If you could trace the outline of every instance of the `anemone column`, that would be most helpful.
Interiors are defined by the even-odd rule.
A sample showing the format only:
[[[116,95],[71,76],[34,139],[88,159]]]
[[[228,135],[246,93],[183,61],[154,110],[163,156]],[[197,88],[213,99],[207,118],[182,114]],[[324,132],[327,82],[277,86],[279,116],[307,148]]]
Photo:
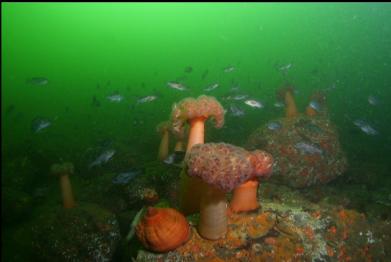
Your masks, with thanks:
[[[166,121],[161,123],[157,126],[157,130],[161,135],[162,136],[159,148],[158,159],[159,160],[163,161],[164,160],[168,157],[169,153],[169,138],[170,122],[168,121]]]
[[[231,191],[242,183],[249,180],[253,176],[259,172],[249,158],[250,153],[242,148],[223,143],[207,143],[194,145],[187,156],[188,176],[196,177],[203,180],[206,186],[201,198],[200,221],[197,229],[202,237],[213,240],[225,237],[227,230],[227,205],[225,193]],[[254,157],[254,162],[258,161],[258,157]],[[257,162],[256,165],[262,166],[264,165]]]
[[[281,88],[277,91],[277,94],[279,99],[284,101],[285,102],[286,110],[286,117],[289,118],[297,117],[299,113],[298,112],[294,98],[293,92],[294,94],[294,87],[288,84],[287,85]]]
[[[244,212],[254,210],[259,208],[259,202],[257,196],[259,181],[258,182],[259,177],[268,178],[271,174],[273,164],[273,160],[272,156],[268,153],[264,151],[258,150],[249,153],[248,157],[247,157],[251,164],[252,168],[252,174],[250,179],[238,186],[234,189],[233,196],[230,203],[230,210],[234,212]]]
[[[69,175],[74,173],[74,167],[72,163],[64,163],[62,164],[55,164],[51,166],[51,173],[56,176],[60,177],[60,185],[62,194],[63,204],[64,208],[71,208],[75,206],[75,203],[72,190],[71,184],[69,179]]]
[[[196,99],[192,98],[186,98],[182,100],[177,104],[174,104],[171,116],[171,118],[173,125],[173,133],[183,133],[184,126],[187,121],[190,125],[189,138],[187,147],[186,156],[195,144],[203,144],[205,135],[205,121],[210,117],[214,118],[216,128],[221,128],[224,123],[224,110],[220,103],[213,97],[202,95]],[[200,179],[189,177],[184,169],[181,173],[180,177],[181,181],[180,204],[181,209],[186,215],[195,213],[199,211],[201,195],[205,189],[205,185]]]

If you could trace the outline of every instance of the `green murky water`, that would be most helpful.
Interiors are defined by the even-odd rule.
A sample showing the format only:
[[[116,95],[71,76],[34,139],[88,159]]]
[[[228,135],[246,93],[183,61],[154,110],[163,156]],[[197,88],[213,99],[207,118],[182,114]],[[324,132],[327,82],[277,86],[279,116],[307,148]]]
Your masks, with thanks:
[[[144,167],[156,159],[160,138],[156,131],[157,124],[169,118],[173,103],[187,97],[197,97],[202,94],[214,96],[226,110],[224,128],[218,129],[207,123],[206,142],[225,142],[243,146],[252,132],[267,121],[284,116],[284,109],[276,106],[276,91],[285,81],[295,85],[295,99],[300,112],[304,111],[314,90],[323,90],[327,96],[329,118],[337,127],[342,148],[347,152],[352,177],[359,172],[369,172],[366,179],[354,178],[365,184],[370,180],[372,190],[386,190],[391,186],[389,156],[391,149],[391,108],[388,103],[391,98],[391,4],[360,4],[236,3],[232,4],[212,3],[148,3],[116,3],[112,4],[66,3],[3,3],[2,11],[2,189],[10,190],[11,200],[18,194],[31,199],[28,209],[12,213],[7,223],[1,225],[12,237],[34,214],[45,201],[36,203],[34,199],[38,189],[56,187],[47,194],[53,194],[53,203],[60,200],[57,181],[48,175],[51,164],[63,161],[74,162],[75,176],[93,183],[106,173],[121,173],[132,167]],[[102,153],[109,149],[115,149],[115,155],[97,170],[87,167]],[[245,103],[246,98],[262,103],[262,108],[252,107]],[[12,248],[7,258],[16,260],[19,244]],[[177,82],[183,85],[185,90],[171,88],[167,82]],[[14,238],[1,239],[6,246],[13,246]],[[364,121],[365,125],[354,124],[358,119]],[[246,95],[245,99],[232,99],[239,95]],[[218,84],[217,88],[207,91],[213,84]],[[115,94],[120,101],[109,100]],[[148,96],[153,97],[152,101],[141,100]],[[235,109],[242,112],[235,116]]]

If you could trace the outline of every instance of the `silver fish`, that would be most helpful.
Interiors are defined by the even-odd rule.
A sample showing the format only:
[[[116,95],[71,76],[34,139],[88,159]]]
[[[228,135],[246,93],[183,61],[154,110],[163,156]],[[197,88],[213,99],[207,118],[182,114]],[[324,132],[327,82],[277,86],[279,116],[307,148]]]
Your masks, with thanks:
[[[292,64],[290,63],[286,65],[284,65],[279,67],[278,69],[282,74],[286,76],[288,72],[288,71],[292,66]]]
[[[230,90],[233,91],[238,91],[240,88],[240,86],[238,85],[233,85]]]
[[[95,166],[100,165],[107,162],[112,158],[116,151],[112,149],[111,149],[104,152],[95,159],[89,166],[89,168],[91,168]]]
[[[368,98],[368,102],[370,105],[377,106],[379,104],[379,100],[377,96],[369,95]]]
[[[357,119],[353,121],[354,125],[358,127],[361,127],[366,125],[368,123],[364,120],[360,119]]]
[[[43,77],[33,77],[31,78],[26,80],[26,83],[32,85],[39,86],[43,86],[48,84],[49,82],[47,78]]]
[[[283,102],[279,101],[274,103],[274,107],[279,108],[281,108],[285,106],[285,104]]]
[[[267,125],[268,129],[272,130],[273,131],[280,129],[282,126],[282,124],[281,123],[276,121],[271,121],[273,122],[269,122]]]
[[[175,151],[175,152],[169,155],[163,162],[169,165],[180,165],[183,161],[185,154],[185,152],[179,151]]]
[[[357,119],[353,121],[353,124],[358,127],[365,133],[369,135],[377,135],[380,133],[375,129],[366,121],[362,119]]]
[[[107,96],[107,99],[112,102],[118,103],[122,101],[123,101],[124,97],[122,95],[118,94],[112,94],[114,95]]]
[[[361,119],[357,119],[353,121],[354,125],[358,127],[365,133],[369,135],[377,135],[380,133],[372,127],[367,121]]]
[[[36,133],[40,132],[44,129],[49,127],[52,124],[50,120],[46,118],[36,117],[32,122],[31,127],[33,132]]]
[[[239,117],[244,115],[245,113],[244,111],[237,106],[233,104],[231,104],[229,108],[230,111],[233,116]]]
[[[226,73],[232,72],[236,69],[234,68],[236,67],[230,66],[225,68],[222,70]]]
[[[242,100],[247,98],[249,96],[247,95],[236,95],[232,97],[232,99],[237,100]]]
[[[286,65],[284,65],[278,68],[280,71],[284,71],[289,70],[292,66],[292,64],[290,63]]]
[[[299,150],[301,152],[305,154],[322,154],[323,152],[319,147],[313,144],[308,143],[304,142],[299,142],[295,144],[295,148]]]
[[[242,100],[247,98],[248,96],[249,95],[245,95],[239,94],[240,95],[230,96],[232,95],[225,97],[224,98],[224,99],[229,100]]]
[[[167,157],[167,158],[163,160],[164,163],[169,164],[173,164],[174,162],[175,157],[175,153],[172,153],[172,154]]]
[[[141,174],[142,174],[142,172],[141,170],[133,169],[132,170],[118,174],[117,176],[112,179],[112,183],[115,184],[122,184],[122,185],[126,184],[135,177]]]
[[[167,85],[171,88],[176,89],[182,91],[186,90],[187,89],[186,86],[185,86],[182,84],[178,82],[170,81],[166,83],[168,84]]]
[[[262,103],[258,101],[254,100],[248,100],[244,101],[244,103],[252,107],[258,108],[262,108],[264,107]]]
[[[204,89],[204,90],[208,92],[213,90],[217,88],[218,86],[219,88],[219,84],[217,83],[215,83],[211,85]]]
[[[313,100],[311,100],[309,106],[316,111],[319,112],[321,111],[321,107],[319,103],[317,101]]]
[[[144,103],[153,101],[158,98],[156,97],[158,96],[147,96],[142,98],[141,98],[137,100],[137,103]]]
[[[380,134],[379,133],[379,132],[373,128],[373,127],[368,124],[364,125],[359,128],[365,133],[369,135],[373,135],[372,136]]]

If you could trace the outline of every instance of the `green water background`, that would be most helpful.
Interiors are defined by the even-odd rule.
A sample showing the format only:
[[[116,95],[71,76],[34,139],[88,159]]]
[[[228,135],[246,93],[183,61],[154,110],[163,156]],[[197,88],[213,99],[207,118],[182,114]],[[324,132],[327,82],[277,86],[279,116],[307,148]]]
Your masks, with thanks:
[[[264,109],[255,109],[241,103],[240,107],[247,113],[243,118],[235,118],[227,114],[224,129],[216,130],[208,123],[206,140],[243,145],[253,130],[269,120],[283,116],[283,110],[274,107],[276,89],[286,80],[275,66],[293,64],[286,78],[297,87],[296,101],[302,113],[313,90],[329,88],[334,84],[336,88],[327,93],[330,117],[337,126],[343,148],[347,151],[351,164],[365,160],[387,165],[390,149],[391,47],[391,5],[386,3],[341,4],[333,3],[314,4],[292,3],[117,3],[112,4],[104,3],[4,3],[2,10],[2,160],[8,161],[15,157],[26,156],[32,158],[38,153],[46,156],[41,170],[48,170],[50,164],[61,159],[76,162],[78,167],[87,166],[92,157],[81,159],[89,148],[94,148],[103,139],[113,140],[119,154],[128,150],[145,160],[155,160],[160,137],[154,129],[158,123],[168,119],[172,104],[185,97],[206,94],[214,96],[228,109],[231,102],[221,99],[228,95],[233,81],[240,85],[240,92],[265,103]],[[40,133],[31,132],[31,122],[37,115],[55,119],[52,126]],[[365,118],[380,132],[378,136],[368,136],[353,125],[352,119]],[[183,82],[190,89],[183,92],[169,88],[166,83],[185,76]],[[26,85],[26,78],[42,76],[49,78],[49,84],[45,86]],[[114,105],[105,98],[116,90],[125,97],[125,101]],[[155,94],[159,98],[149,103],[136,104],[137,98]],[[367,101],[369,94],[379,97],[379,105],[371,106]],[[220,87],[209,93],[202,90],[212,83],[219,83]],[[93,95],[102,103],[100,107],[91,106]],[[223,73],[223,67],[234,66],[235,72]],[[190,74],[183,71],[188,65],[194,69]],[[203,81],[201,77],[206,69],[209,73]],[[15,110],[6,112],[12,104]]]

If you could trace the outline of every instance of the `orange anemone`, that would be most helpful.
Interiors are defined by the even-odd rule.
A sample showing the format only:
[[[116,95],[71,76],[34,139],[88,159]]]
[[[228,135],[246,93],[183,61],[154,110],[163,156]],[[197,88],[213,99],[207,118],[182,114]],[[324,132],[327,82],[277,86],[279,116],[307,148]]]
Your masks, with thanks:
[[[224,123],[224,110],[220,103],[213,97],[202,95],[196,99],[192,98],[186,98],[182,100],[177,104],[174,104],[171,116],[172,124],[172,129],[174,133],[183,133],[184,126],[187,121],[190,125],[189,136],[186,153],[186,155],[195,144],[204,144],[205,130],[205,121],[210,117],[214,118],[216,128],[221,128]],[[181,174],[181,186],[180,201],[181,211],[185,213],[186,215],[195,213],[199,211],[201,195],[205,188],[204,184],[200,179],[188,176],[184,169]]]
[[[170,122],[168,121],[164,121],[157,126],[157,131],[161,134],[162,138],[160,143],[158,155],[158,160],[164,161],[168,156],[169,152],[169,140]]]
[[[165,252],[173,250],[185,243],[190,237],[190,227],[185,217],[179,212],[171,208],[156,208],[150,207],[143,218],[136,227],[136,234],[143,245],[150,250],[157,252]]]
[[[288,118],[292,118],[297,117],[299,113],[298,112],[294,98],[294,88],[292,85],[288,84],[286,86],[279,89],[278,91],[278,95],[279,99],[284,101],[286,106],[286,117]]]
[[[69,179],[69,175],[74,173],[74,167],[72,163],[64,163],[62,164],[53,164],[51,167],[51,173],[56,176],[60,176],[60,183],[64,208],[71,208],[75,206],[75,203],[72,190],[71,184]]]
[[[257,191],[259,182],[258,182],[257,178],[253,178],[243,183],[234,189],[233,194],[233,196],[230,203],[230,210],[236,213],[239,212],[250,211],[259,208],[259,204],[257,198]]]
[[[201,195],[200,208],[200,217],[198,225],[198,232],[204,238],[214,240],[225,237],[227,232],[227,204],[225,195],[243,182],[247,180],[252,176],[253,168],[247,158],[248,152],[242,148],[228,144],[222,143],[207,143],[203,144],[198,144],[192,147],[187,157],[188,176],[200,178],[205,184],[205,188]]]
[[[245,182],[235,188],[232,199],[230,203],[230,210],[233,212],[244,212],[254,210],[259,208],[259,202],[257,198],[257,193],[259,182],[258,177],[268,178],[271,174],[273,162],[273,157],[268,153],[264,151],[259,150],[255,150],[249,154],[248,159],[250,161],[252,168],[252,177]]]

